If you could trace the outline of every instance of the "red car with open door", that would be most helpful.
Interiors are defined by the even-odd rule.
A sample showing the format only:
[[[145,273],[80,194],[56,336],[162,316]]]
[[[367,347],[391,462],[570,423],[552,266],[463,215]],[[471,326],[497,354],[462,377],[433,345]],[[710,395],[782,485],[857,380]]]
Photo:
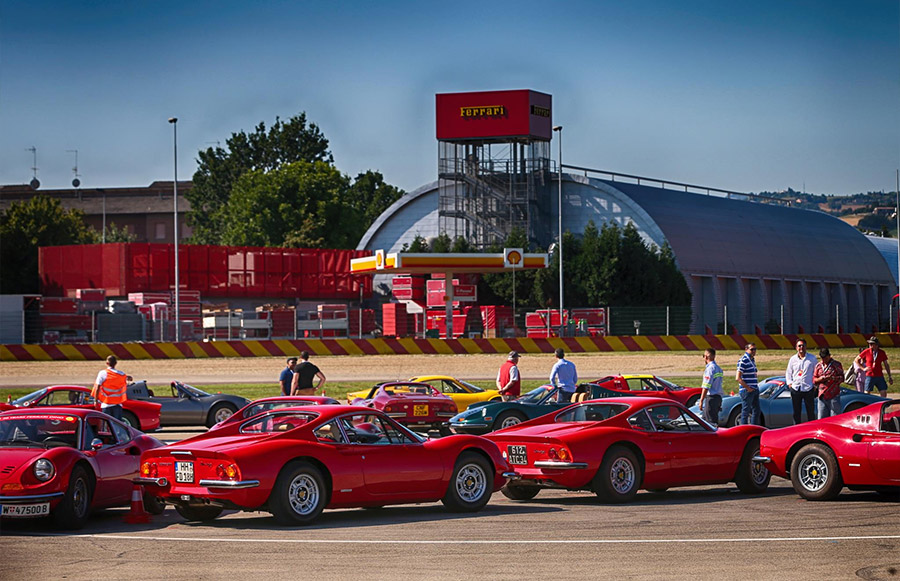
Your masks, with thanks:
[[[533,420],[488,434],[486,438],[496,443],[516,474],[502,491],[507,497],[516,500],[530,500],[543,488],[592,491],[602,500],[609,502],[628,502],[641,489],[660,491],[675,487],[735,482],[742,492],[752,494],[767,490],[770,473],[751,461],[759,449],[759,438],[764,428],[750,425],[717,430],[676,402],[659,398],[623,397],[584,401]]]
[[[325,508],[367,507],[440,501],[452,511],[479,511],[505,482],[508,467],[495,444],[481,437],[464,435],[429,440],[403,427],[379,410],[355,406],[321,405],[274,409],[145,454],[142,459],[141,477],[135,480],[172,505],[186,520],[214,520],[225,508],[252,511],[270,511],[281,524],[300,525],[314,521]]]
[[[894,500],[900,500],[900,400],[889,400],[831,417],[768,431],[762,434],[759,456],[754,459],[777,476],[790,479],[796,492],[806,500],[828,500],[836,498],[844,487],[854,490],[875,490]]]

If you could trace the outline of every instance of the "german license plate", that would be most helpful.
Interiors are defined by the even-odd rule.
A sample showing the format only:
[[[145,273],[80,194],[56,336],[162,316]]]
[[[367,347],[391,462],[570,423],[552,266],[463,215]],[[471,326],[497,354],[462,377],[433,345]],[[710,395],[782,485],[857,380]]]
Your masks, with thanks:
[[[525,445],[508,445],[507,450],[507,456],[510,464],[521,465],[528,465],[527,454],[527,450]]]
[[[181,462],[175,461],[175,481],[178,483],[194,483],[194,469],[193,462]]]
[[[413,414],[415,416],[428,416],[428,405],[414,405]]]
[[[50,502],[30,505],[3,505],[0,511],[0,516],[7,517],[36,517],[48,515],[50,512]]]

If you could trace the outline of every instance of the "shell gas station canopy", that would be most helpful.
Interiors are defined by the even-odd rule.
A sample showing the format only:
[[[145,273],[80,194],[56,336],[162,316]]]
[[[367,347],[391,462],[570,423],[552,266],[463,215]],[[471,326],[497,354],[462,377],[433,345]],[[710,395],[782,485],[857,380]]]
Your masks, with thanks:
[[[451,280],[454,273],[495,273],[548,268],[548,254],[544,253],[525,254],[522,248],[507,248],[501,254],[451,253],[386,253],[382,250],[376,250],[373,256],[351,259],[350,270],[352,275],[372,275],[391,274],[395,275],[444,273],[446,280]],[[447,315],[448,337],[452,337],[453,285],[447,285],[446,290],[445,307]]]

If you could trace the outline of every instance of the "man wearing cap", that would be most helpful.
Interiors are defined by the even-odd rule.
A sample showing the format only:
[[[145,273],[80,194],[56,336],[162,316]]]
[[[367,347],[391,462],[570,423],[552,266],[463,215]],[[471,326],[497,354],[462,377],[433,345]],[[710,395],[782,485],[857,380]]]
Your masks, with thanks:
[[[521,389],[521,382],[517,364],[520,355],[515,351],[510,351],[507,360],[501,367],[498,373],[496,384],[503,401],[509,401],[513,399],[517,399],[520,395]]]
[[[892,375],[887,359],[886,353],[880,349],[879,341],[877,337],[873,336],[868,339],[868,348],[861,352],[855,361],[861,365],[866,377],[865,384],[865,392],[871,392],[877,386],[881,397],[887,397],[887,391],[888,387],[884,377],[884,371],[887,371],[887,379],[888,383],[893,384]]]
[[[818,391],[818,413],[817,418],[821,419],[841,413],[841,384],[844,380],[844,371],[841,364],[837,360],[833,359],[828,348],[824,347],[819,352],[820,360],[815,367],[813,381]]]

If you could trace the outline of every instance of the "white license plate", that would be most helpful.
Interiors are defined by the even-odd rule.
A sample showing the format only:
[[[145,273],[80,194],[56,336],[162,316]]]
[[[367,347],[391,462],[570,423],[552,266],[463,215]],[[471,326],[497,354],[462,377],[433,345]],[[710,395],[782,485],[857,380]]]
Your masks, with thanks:
[[[528,465],[527,454],[527,449],[525,445],[508,445],[507,450],[507,456],[510,464],[521,465]]]
[[[178,483],[194,483],[194,467],[193,462],[175,462],[175,481]]]
[[[48,515],[50,512],[50,502],[30,505],[3,505],[0,514],[4,517],[36,517]]]

